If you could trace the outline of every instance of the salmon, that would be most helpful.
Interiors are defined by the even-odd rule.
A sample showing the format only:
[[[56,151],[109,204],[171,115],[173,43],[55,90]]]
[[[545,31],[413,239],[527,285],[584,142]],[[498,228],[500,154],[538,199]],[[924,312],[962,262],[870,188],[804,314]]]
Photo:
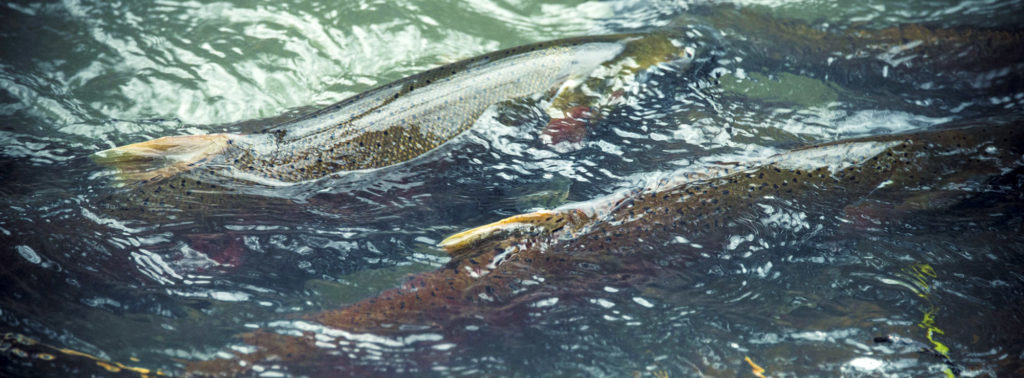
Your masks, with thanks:
[[[933,210],[948,209],[978,196],[995,196],[1019,207],[1024,183],[1024,122],[987,119],[908,134],[867,137],[804,147],[757,161],[711,166],[704,170],[680,172],[653,181],[642,188],[614,194],[599,199],[516,216],[455,234],[439,243],[453,258],[439,270],[417,275],[401,286],[346,307],[305,316],[302,325],[322,331],[293,336],[263,330],[243,335],[243,340],[256,347],[252,353],[235,353],[235,357],[190,363],[187,369],[196,374],[237,374],[268,360],[275,363],[346,358],[330,351],[344,350],[352,335],[399,335],[410,330],[451,333],[471,321],[510,318],[501,314],[519,311],[544,298],[573,298],[609,285],[630,285],[632,280],[651,278],[651,261],[675,261],[671,267],[658,269],[686,269],[681,262],[699,258],[704,246],[727,246],[730,236],[749,233],[751,225],[743,220],[769,216],[765,203],[818,204],[833,212],[869,199]],[[920,206],[919,196],[945,193],[944,200]]]
[[[533,44],[499,51],[443,66],[370,90],[294,120],[253,135],[222,134],[170,136],[102,151],[94,155],[96,160],[118,169],[122,179],[130,181],[155,181],[203,166],[222,171],[222,176],[279,184],[313,180],[336,172],[380,168],[408,161],[440,146],[468,129],[487,108],[499,103],[540,94],[548,105],[548,113],[560,115],[578,106],[608,106],[610,102],[604,93],[613,93],[626,85],[637,72],[667,61],[686,63],[694,59],[695,49],[668,32],[646,34],[626,34],[573,38]]]

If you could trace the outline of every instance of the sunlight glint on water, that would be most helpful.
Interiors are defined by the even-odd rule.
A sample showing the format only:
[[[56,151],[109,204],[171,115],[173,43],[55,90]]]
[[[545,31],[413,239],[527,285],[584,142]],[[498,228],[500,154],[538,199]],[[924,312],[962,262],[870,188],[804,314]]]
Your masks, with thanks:
[[[1021,372],[1019,298],[1024,289],[1019,197],[997,195],[1014,183],[975,183],[954,188],[928,188],[907,204],[869,198],[839,208],[825,200],[796,202],[771,197],[735,219],[750,231],[725,236],[723,245],[702,245],[681,235],[659,248],[692,250],[696,259],[657,255],[647,273],[595,286],[583,296],[537,295],[497,320],[468,317],[457,331],[414,330],[402,336],[333,329],[299,318],[303,315],[351,304],[406,283],[410,275],[441,268],[449,257],[435,245],[453,233],[516,214],[707,175],[811,143],[918,130],[965,118],[1016,116],[1022,107],[1020,57],[974,61],[990,51],[954,43],[947,53],[909,54],[913,41],[860,45],[784,39],[786,28],[760,23],[762,14],[809,24],[809,31],[878,30],[905,22],[937,27],[994,27],[1018,32],[1022,2],[871,1],[858,3],[739,1],[724,5],[679,1],[490,1],[118,2],[65,0],[59,3],[0,4],[0,239],[5,251],[0,270],[0,329],[4,375],[69,374],[74,362],[48,371],[38,354],[23,357],[9,348],[33,350],[13,334],[129,365],[181,372],[181,360],[209,359],[229,351],[252,351],[237,335],[257,329],[313,337],[318,347],[363,356],[367,372],[509,375],[735,375],[749,372],[748,356],[771,375],[937,375],[957,363],[967,376]],[[524,43],[590,34],[626,32],[685,24],[698,53],[697,64],[683,70],[667,66],[642,74],[623,99],[573,148],[555,148],[540,141],[544,112],[533,98],[489,109],[473,129],[431,155],[400,166],[341,175],[281,188],[245,187],[218,194],[228,204],[212,212],[109,213],[103,205],[119,192],[86,156],[102,149],[168,135],[255,131],[372,88],[445,63]],[[267,372],[326,375],[332,360],[291,367],[260,366]],[[989,193],[950,212],[942,209],[968,193]],[[522,285],[545,288],[543,275]],[[610,269],[602,264],[582,265],[580,271]],[[940,346],[948,348],[949,362],[933,351]],[[892,335],[888,344],[872,339]]]

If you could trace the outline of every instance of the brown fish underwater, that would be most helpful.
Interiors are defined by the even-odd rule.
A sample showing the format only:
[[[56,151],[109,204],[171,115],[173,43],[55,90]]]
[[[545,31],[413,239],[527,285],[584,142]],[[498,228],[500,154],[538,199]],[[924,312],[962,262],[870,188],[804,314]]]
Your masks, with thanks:
[[[315,366],[311,373],[359,372],[361,340],[391,340],[399,346],[430,334],[429,341],[459,341],[467,324],[514,328],[528,309],[558,301],[570,303],[582,294],[604,288],[629,286],[656,280],[658,272],[682,271],[703,252],[729,254],[730,236],[750,234],[753,224],[744,220],[768,218],[773,204],[822,208],[814,210],[843,216],[842,211],[869,202],[888,204],[906,211],[957,211],[959,205],[984,197],[1021,211],[1024,175],[1024,122],[987,119],[960,123],[909,134],[867,137],[806,147],[756,161],[716,165],[699,172],[682,172],[654,180],[646,187],[556,209],[520,215],[454,235],[440,244],[453,255],[451,261],[439,270],[416,275],[400,287],[343,308],[310,315],[289,322],[290,331],[259,330],[241,336],[247,347],[231,353],[233,357],[188,363],[189,374],[237,374],[263,371],[273,366]]]
[[[241,336],[242,344],[214,359],[187,363],[188,374],[237,375],[279,369],[288,372],[358,375],[368,351],[361,343],[378,341],[400,349],[418,340],[434,343],[440,355],[450,343],[472,342],[475,335],[462,331],[469,325],[515,332],[533,308],[557,302],[573,304],[574,298],[609,287],[639,286],[657,280],[658,274],[686,271],[688,263],[706,253],[731,253],[724,247],[732,236],[750,233],[749,219],[768,217],[767,208],[780,203],[821,207],[815,210],[842,216],[846,210],[882,203],[906,212],[948,210],[978,197],[995,198],[1019,211],[1021,200],[1021,156],[1024,144],[1020,121],[981,120],[913,134],[862,138],[803,148],[762,160],[710,166],[704,171],[686,171],[652,180],[646,187],[578,204],[513,217],[454,235],[440,243],[453,257],[443,268],[410,278],[402,286],[346,307],[279,322]],[[461,133],[489,106],[530,93],[543,93],[552,121],[544,135],[560,141],[559,132],[590,112],[612,105],[623,80],[642,68],[689,53],[664,36],[625,35],[550,42],[497,52],[444,67],[384,86],[260,134],[245,136],[223,134],[164,138],[111,150],[103,155],[127,178],[148,181],[131,192],[131,201],[110,201],[127,216],[136,217],[178,199],[174,206],[203,216],[255,207],[278,213],[274,206],[253,206],[278,199],[224,194],[216,180],[187,174],[217,168],[251,179],[289,183],[315,179],[341,170],[379,168],[417,157]],[[575,57],[588,57],[587,64],[568,64]],[[520,77],[540,77],[539,81],[515,81]],[[514,69],[505,73],[491,70],[497,66]]]

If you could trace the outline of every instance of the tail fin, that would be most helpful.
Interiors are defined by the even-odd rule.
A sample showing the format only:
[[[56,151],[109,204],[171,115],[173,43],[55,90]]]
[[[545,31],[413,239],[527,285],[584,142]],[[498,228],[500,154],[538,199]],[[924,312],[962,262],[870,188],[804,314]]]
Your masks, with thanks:
[[[239,135],[228,134],[170,136],[114,148],[95,153],[91,158],[99,163],[119,170],[118,178],[123,181],[154,181],[169,177],[177,173],[191,169],[202,165],[210,158],[223,152],[227,147]]]

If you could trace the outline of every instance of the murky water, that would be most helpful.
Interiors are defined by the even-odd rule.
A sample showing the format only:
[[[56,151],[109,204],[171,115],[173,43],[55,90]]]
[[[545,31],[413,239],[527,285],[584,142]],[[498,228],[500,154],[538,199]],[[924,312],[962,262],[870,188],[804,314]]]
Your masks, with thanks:
[[[243,347],[236,335],[257,328],[289,332],[309,326],[297,317],[351,304],[402,284],[409,275],[439,269],[449,258],[435,244],[453,233],[527,211],[597,198],[673,172],[766,156],[810,143],[925,129],[956,120],[1018,120],[1024,104],[1021,1],[919,2],[873,1],[841,6],[811,1],[753,1],[725,4],[671,1],[480,1],[216,2],[11,2],[0,6],[0,289],[3,373],[17,375],[114,374],[77,351],[107,362],[180,373],[186,360],[207,360]],[[922,188],[924,205],[880,203],[869,198],[840,206],[827,200],[766,202],[754,232],[726,238],[722,245],[690,246],[681,258],[648,253],[641,277],[574,296],[532,303],[503,317],[470,324],[458,339],[362,337],[358,373],[530,375],[743,375],[759,364],[772,376],[897,375],[1014,375],[1024,370],[1024,210],[1019,181],[999,184],[1014,190],[984,192],[950,206],[957,189]],[[539,138],[548,118],[532,98],[491,108],[470,131],[440,149],[407,164],[282,187],[227,193],[229,206],[177,213],[110,213],[103,204],[124,199],[108,173],[86,158],[95,151],[167,135],[254,131],[374,87],[447,62],[533,41],[660,28],[686,28],[699,56],[685,71],[665,67],[643,73],[625,103],[589,129],[583,144],[567,151]],[[329,371],[329,362],[312,361],[264,371],[319,375]]]

